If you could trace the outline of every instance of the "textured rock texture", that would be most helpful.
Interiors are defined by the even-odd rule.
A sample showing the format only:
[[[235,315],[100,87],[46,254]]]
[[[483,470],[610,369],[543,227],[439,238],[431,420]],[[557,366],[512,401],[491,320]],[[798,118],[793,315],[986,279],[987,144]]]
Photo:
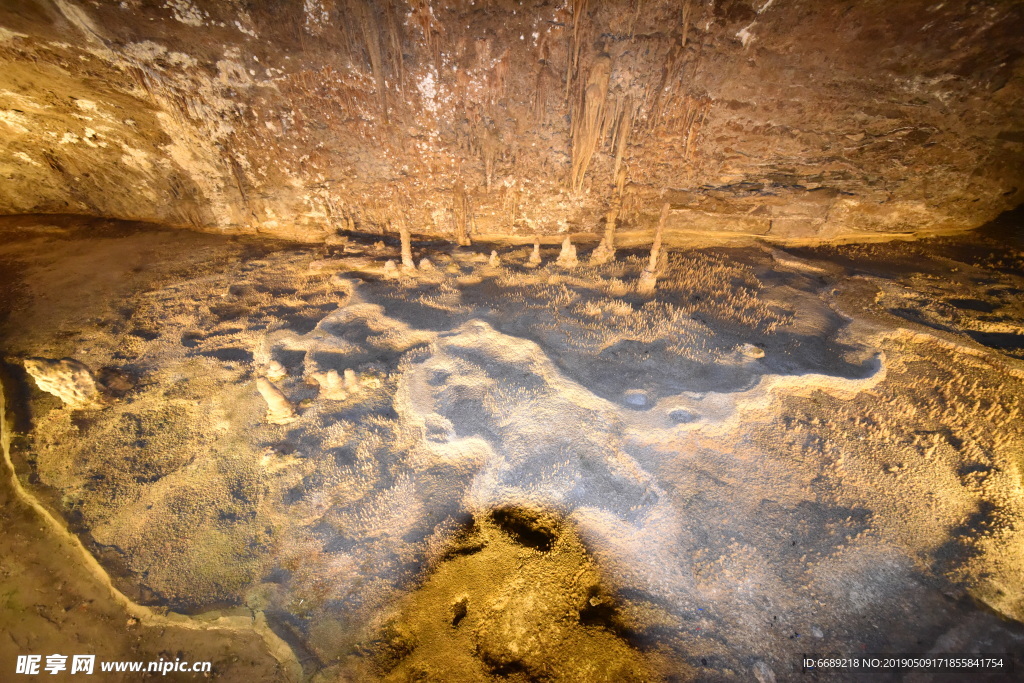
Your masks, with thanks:
[[[767,0],[491,1],[367,0],[126,0],[120,3],[77,0],[25,0],[0,6],[0,213],[76,213],[161,222],[188,227],[321,241],[342,230],[467,236],[601,232],[605,214],[617,210],[622,245],[649,240],[663,202],[670,202],[666,241],[688,236],[846,239],[881,233],[922,233],[971,228],[1024,201],[1024,126],[1019,115],[1024,89],[1024,8],[1020,3]]]
[[[40,389],[59,398],[70,408],[99,408],[103,406],[102,396],[88,367],[81,363],[72,359],[53,360],[42,358],[30,358],[25,360],[25,369]]]

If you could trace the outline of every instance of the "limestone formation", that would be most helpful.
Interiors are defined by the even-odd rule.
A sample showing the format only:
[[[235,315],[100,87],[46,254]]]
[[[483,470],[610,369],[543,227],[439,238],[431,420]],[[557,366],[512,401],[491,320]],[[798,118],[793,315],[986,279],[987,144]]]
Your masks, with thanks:
[[[744,343],[739,346],[737,350],[742,357],[749,359],[759,359],[765,357],[765,351],[760,347],[750,343]]]
[[[420,271],[431,271],[435,270],[433,263],[427,258],[425,257],[420,260],[419,267]]]
[[[30,358],[24,361],[25,368],[40,389],[61,399],[67,407],[75,409],[100,408],[104,406],[104,399],[90,369],[81,362],[68,358],[57,360],[41,358]]]
[[[567,236],[563,241],[561,251],[556,262],[559,266],[566,268],[573,268],[578,265],[577,252],[576,248],[571,241],[570,237]]]
[[[257,389],[268,405],[266,420],[269,424],[282,425],[292,422],[298,418],[293,406],[275,384],[265,377],[258,377],[257,382]]]
[[[399,274],[399,270],[397,265],[394,260],[389,259],[385,262],[383,270],[385,278],[392,279],[398,278]]]
[[[51,410],[61,402],[40,391],[5,393],[28,419],[11,452],[59,510],[101,546],[120,549],[95,559],[154,592],[157,610],[247,603],[256,613],[213,625],[245,628],[266,613],[298,625],[280,651],[294,646],[322,680],[765,680],[808,645],[840,653],[875,638],[877,624],[899,624],[890,649],[910,652],[950,640],[1016,647],[1020,629],[974,602],[1021,622],[1024,515],[1017,454],[1024,452],[1024,297],[1024,256],[1011,240],[984,232],[941,240],[799,248],[686,248],[670,253],[674,213],[667,200],[630,206],[631,225],[663,223],[649,254],[594,268],[523,270],[534,234],[498,248],[508,268],[488,267],[489,249],[439,249],[439,274],[384,282],[379,273],[386,258],[398,258],[398,238],[380,255],[363,246],[338,268],[307,269],[314,248],[179,232],[105,228],[102,239],[65,230],[67,217],[8,218],[0,253],[14,296],[0,298],[8,352],[24,359],[27,349],[81,349],[79,360],[116,358],[139,380],[123,401],[103,411]],[[658,300],[635,294],[639,271],[648,269]],[[608,165],[598,149],[585,177],[590,188]],[[98,359],[94,382],[105,395],[116,386]],[[619,235],[620,246],[641,244],[642,234]],[[67,623],[69,640],[90,633]],[[706,666],[693,654],[712,644]],[[159,650],[167,641],[157,631],[149,643]]]
[[[491,267],[497,267],[501,265],[501,259],[496,250],[492,250],[487,264]]]

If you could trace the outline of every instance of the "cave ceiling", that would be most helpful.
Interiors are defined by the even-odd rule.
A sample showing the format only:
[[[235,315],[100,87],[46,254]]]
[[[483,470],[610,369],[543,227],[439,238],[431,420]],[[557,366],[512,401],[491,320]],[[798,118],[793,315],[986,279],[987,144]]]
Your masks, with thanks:
[[[1019,115],[1024,83],[1024,4],[1011,2],[741,0],[515,1],[339,0],[4,0],[0,10],[0,213],[69,213],[154,222],[204,230],[324,242],[340,231],[381,232],[406,228],[415,233],[450,237],[464,231],[478,238],[597,232],[609,211],[638,236],[650,229],[667,201],[670,235],[826,240],[945,232],[974,228],[1024,201],[1024,122]]]

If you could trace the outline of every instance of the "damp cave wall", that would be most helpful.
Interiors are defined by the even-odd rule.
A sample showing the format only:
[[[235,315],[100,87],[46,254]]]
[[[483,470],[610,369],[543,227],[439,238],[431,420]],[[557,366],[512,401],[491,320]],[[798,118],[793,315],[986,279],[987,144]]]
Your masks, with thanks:
[[[1024,123],[1020,114],[1024,84],[1024,4],[1004,1],[618,0],[513,1],[345,0],[2,0],[0,9],[0,210],[2,214],[71,213],[160,223],[197,229],[319,241],[345,230],[380,232],[408,229],[430,235],[523,236],[601,231],[608,210],[615,210],[623,235],[646,241],[663,201],[671,204],[666,236],[850,239],[969,230],[1024,201]]]

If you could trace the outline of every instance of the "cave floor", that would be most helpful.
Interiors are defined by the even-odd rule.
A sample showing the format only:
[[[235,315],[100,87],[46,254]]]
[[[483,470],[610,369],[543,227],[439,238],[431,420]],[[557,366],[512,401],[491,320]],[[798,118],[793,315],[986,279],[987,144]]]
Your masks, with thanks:
[[[529,267],[530,247],[498,247],[501,263],[489,263],[487,249],[418,242],[413,250],[433,267],[389,273],[382,264],[399,256],[396,242],[314,246],[216,236],[77,218],[19,217],[0,221],[0,341],[18,487],[5,476],[0,498],[8,531],[0,540],[1,662],[32,652],[97,653],[109,659],[209,659],[221,680],[680,680],[781,681],[797,675],[802,653],[1012,653],[1024,663],[1024,279],[1024,244],[994,230],[914,242],[793,248],[759,246],[671,251],[653,296],[636,293],[644,254],[627,252],[604,265],[557,266],[558,248],[543,248],[541,266]],[[104,387],[104,407],[74,410],[36,387],[23,367],[29,357],[72,358],[89,366]],[[295,411],[271,425],[255,380],[266,375]],[[22,489],[74,533],[66,535],[16,493]],[[931,681],[935,674],[890,671],[871,680]],[[87,561],[84,548],[99,560],[118,592]],[[1009,680],[1012,674],[995,672],[971,680]],[[818,673],[813,680],[847,680],[841,673]],[[164,610],[194,616],[167,622]]]

